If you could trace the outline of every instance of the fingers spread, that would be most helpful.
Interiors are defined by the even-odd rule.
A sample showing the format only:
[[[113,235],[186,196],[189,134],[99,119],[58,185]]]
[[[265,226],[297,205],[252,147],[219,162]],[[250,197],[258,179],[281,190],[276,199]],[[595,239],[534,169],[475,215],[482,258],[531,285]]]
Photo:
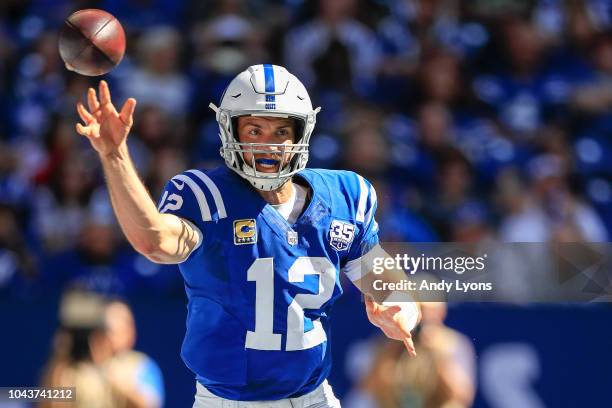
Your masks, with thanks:
[[[97,130],[97,125],[93,124],[88,126],[83,126],[82,124],[78,123],[76,125],[76,132],[91,139],[94,138],[94,139],[99,137],[99,134]]]
[[[92,114],[94,114],[99,110],[100,106],[100,104],[97,98],[95,90],[92,88],[88,88],[87,98],[89,110]]]
[[[136,105],[136,100],[133,98],[129,98],[124,104],[121,109],[120,116],[121,121],[127,126],[132,126],[133,122],[133,115]]]
[[[413,340],[410,338],[405,338],[403,341],[407,349],[409,354],[414,357],[416,357],[416,351]]]
[[[402,336],[406,337],[407,338],[411,338],[412,336],[408,327],[406,324],[406,323],[405,319],[400,319],[397,323],[398,330],[401,332]]]
[[[365,304],[366,308],[366,313],[370,316],[374,313],[373,306],[370,301],[369,303],[366,298]]]
[[[378,314],[378,310],[379,310],[376,303],[373,301],[366,298],[366,311],[371,314],[376,315]]]
[[[87,124],[91,123],[94,119],[92,115],[87,111],[81,102],[77,102],[77,111],[81,119]]]
[[[400,313],[402,309],[401,307],[397,305],[392,305],[394,306],[387,306],[384,310],[385,315],[390,318],[393,319]]]
[[[102,80],[99,84],[99,89],[100,101],[101,105],[111,104],[111,99],[109,87],[106,81]]]
[[[89,128],[84,126],[79,123],[77,123],[76,126],[76,130],[79,134],[84,136],[89,137],[91,132]]]

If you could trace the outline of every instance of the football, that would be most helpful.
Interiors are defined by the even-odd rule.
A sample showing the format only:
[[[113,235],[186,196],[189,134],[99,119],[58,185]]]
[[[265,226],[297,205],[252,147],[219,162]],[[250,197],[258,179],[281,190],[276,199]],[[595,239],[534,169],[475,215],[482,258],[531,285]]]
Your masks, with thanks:
[[[118,65],[123,57],[126,45],[125,32],[119,21],[112,15],[104,10],[94,9],[84,9],[71,14],[65,21],[59,36],[59,53],[67,68],[80,74],[90,76],[97,76],[105,74]]]

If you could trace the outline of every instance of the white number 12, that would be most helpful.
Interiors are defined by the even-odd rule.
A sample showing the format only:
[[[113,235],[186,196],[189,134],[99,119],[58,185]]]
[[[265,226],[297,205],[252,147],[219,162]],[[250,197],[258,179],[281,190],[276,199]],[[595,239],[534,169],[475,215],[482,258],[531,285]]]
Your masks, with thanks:
[[[319,283],[318,294],[297,294],[288,307],[287,318],[287,336],[286,351],[302,350],[314,347],[327,340],[326,334],[319,319],[312,320],[313,329],[304,333],[304,309],[317,309],[330,299],[333,293],[336,281],[336,271],[334,266],[326,257],[299,257],[288,270],[288,282],[303,282],[306,275],[319,275]],[[256,282],[255,317],[255,331],[247,331],[245,348],[264,350],[281,350],[281,334],[273,333],[274,295],[274,273],[273,258],[260,258],[255,261],[247,271],[247,280]]]

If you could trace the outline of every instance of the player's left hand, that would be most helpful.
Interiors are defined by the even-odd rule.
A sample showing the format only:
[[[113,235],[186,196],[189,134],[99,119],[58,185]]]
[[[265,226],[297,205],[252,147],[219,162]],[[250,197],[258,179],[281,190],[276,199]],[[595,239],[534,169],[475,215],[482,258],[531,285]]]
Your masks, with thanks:
[[[368,318],[372,324],[380,328],[388,338],[403,341],[408,351],[411,356],[416,356],[416,352],[412,336],[407,324],[407,319],[400,306],[397,305],[387,306],[377,303],[368,296],[365,296],[366,311]]]

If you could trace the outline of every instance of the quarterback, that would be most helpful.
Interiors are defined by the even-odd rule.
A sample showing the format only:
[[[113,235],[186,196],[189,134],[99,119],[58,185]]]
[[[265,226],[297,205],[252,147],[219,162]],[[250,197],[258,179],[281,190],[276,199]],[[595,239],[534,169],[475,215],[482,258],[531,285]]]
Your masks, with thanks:
[[[307,169],[309,143],[319,108],[313,109],[308,93],[300,81],[283,67],[265,64],[252,66],[235,77],[224,93],[219,106],[210,105],[216,113],[222,145],[220,153],[226,165],[212,170],[196,169],[187,170],[169,180],[158,204],[154,203],[139,178],[129,156],[126,140],[132,125],[136,101],[131,97],[118,112],[112,103],[108,84],[101,80],[98,92],[89,88],[86,107],[78,102],[77,110],[84,124],[76,124],[77,133],[87,137],[100,157],[114,210],[124,233],[134,249],[155,262],[177,264],[184,279],[188,303],[187,328],[181,354],[185,363],[196,375],[196,394],[194,407],[256,406],[285,407],[338,407],[339,403],[326,381],[331,365],[329,334],[331,306],[341,294],[340,272],[359,286],[368,274],[361,271],[361,258],[378,248],[378,226],[374,217],[377,203],[374,188],[363,178],[353,172]],[[408,308],[393,304],[386,304],[379,294],[362,289],[366,297],[366,310],[369,320],[391,338],[403,341],[410,354],[416,354],[410,333],[419,309],[414,303]]]

